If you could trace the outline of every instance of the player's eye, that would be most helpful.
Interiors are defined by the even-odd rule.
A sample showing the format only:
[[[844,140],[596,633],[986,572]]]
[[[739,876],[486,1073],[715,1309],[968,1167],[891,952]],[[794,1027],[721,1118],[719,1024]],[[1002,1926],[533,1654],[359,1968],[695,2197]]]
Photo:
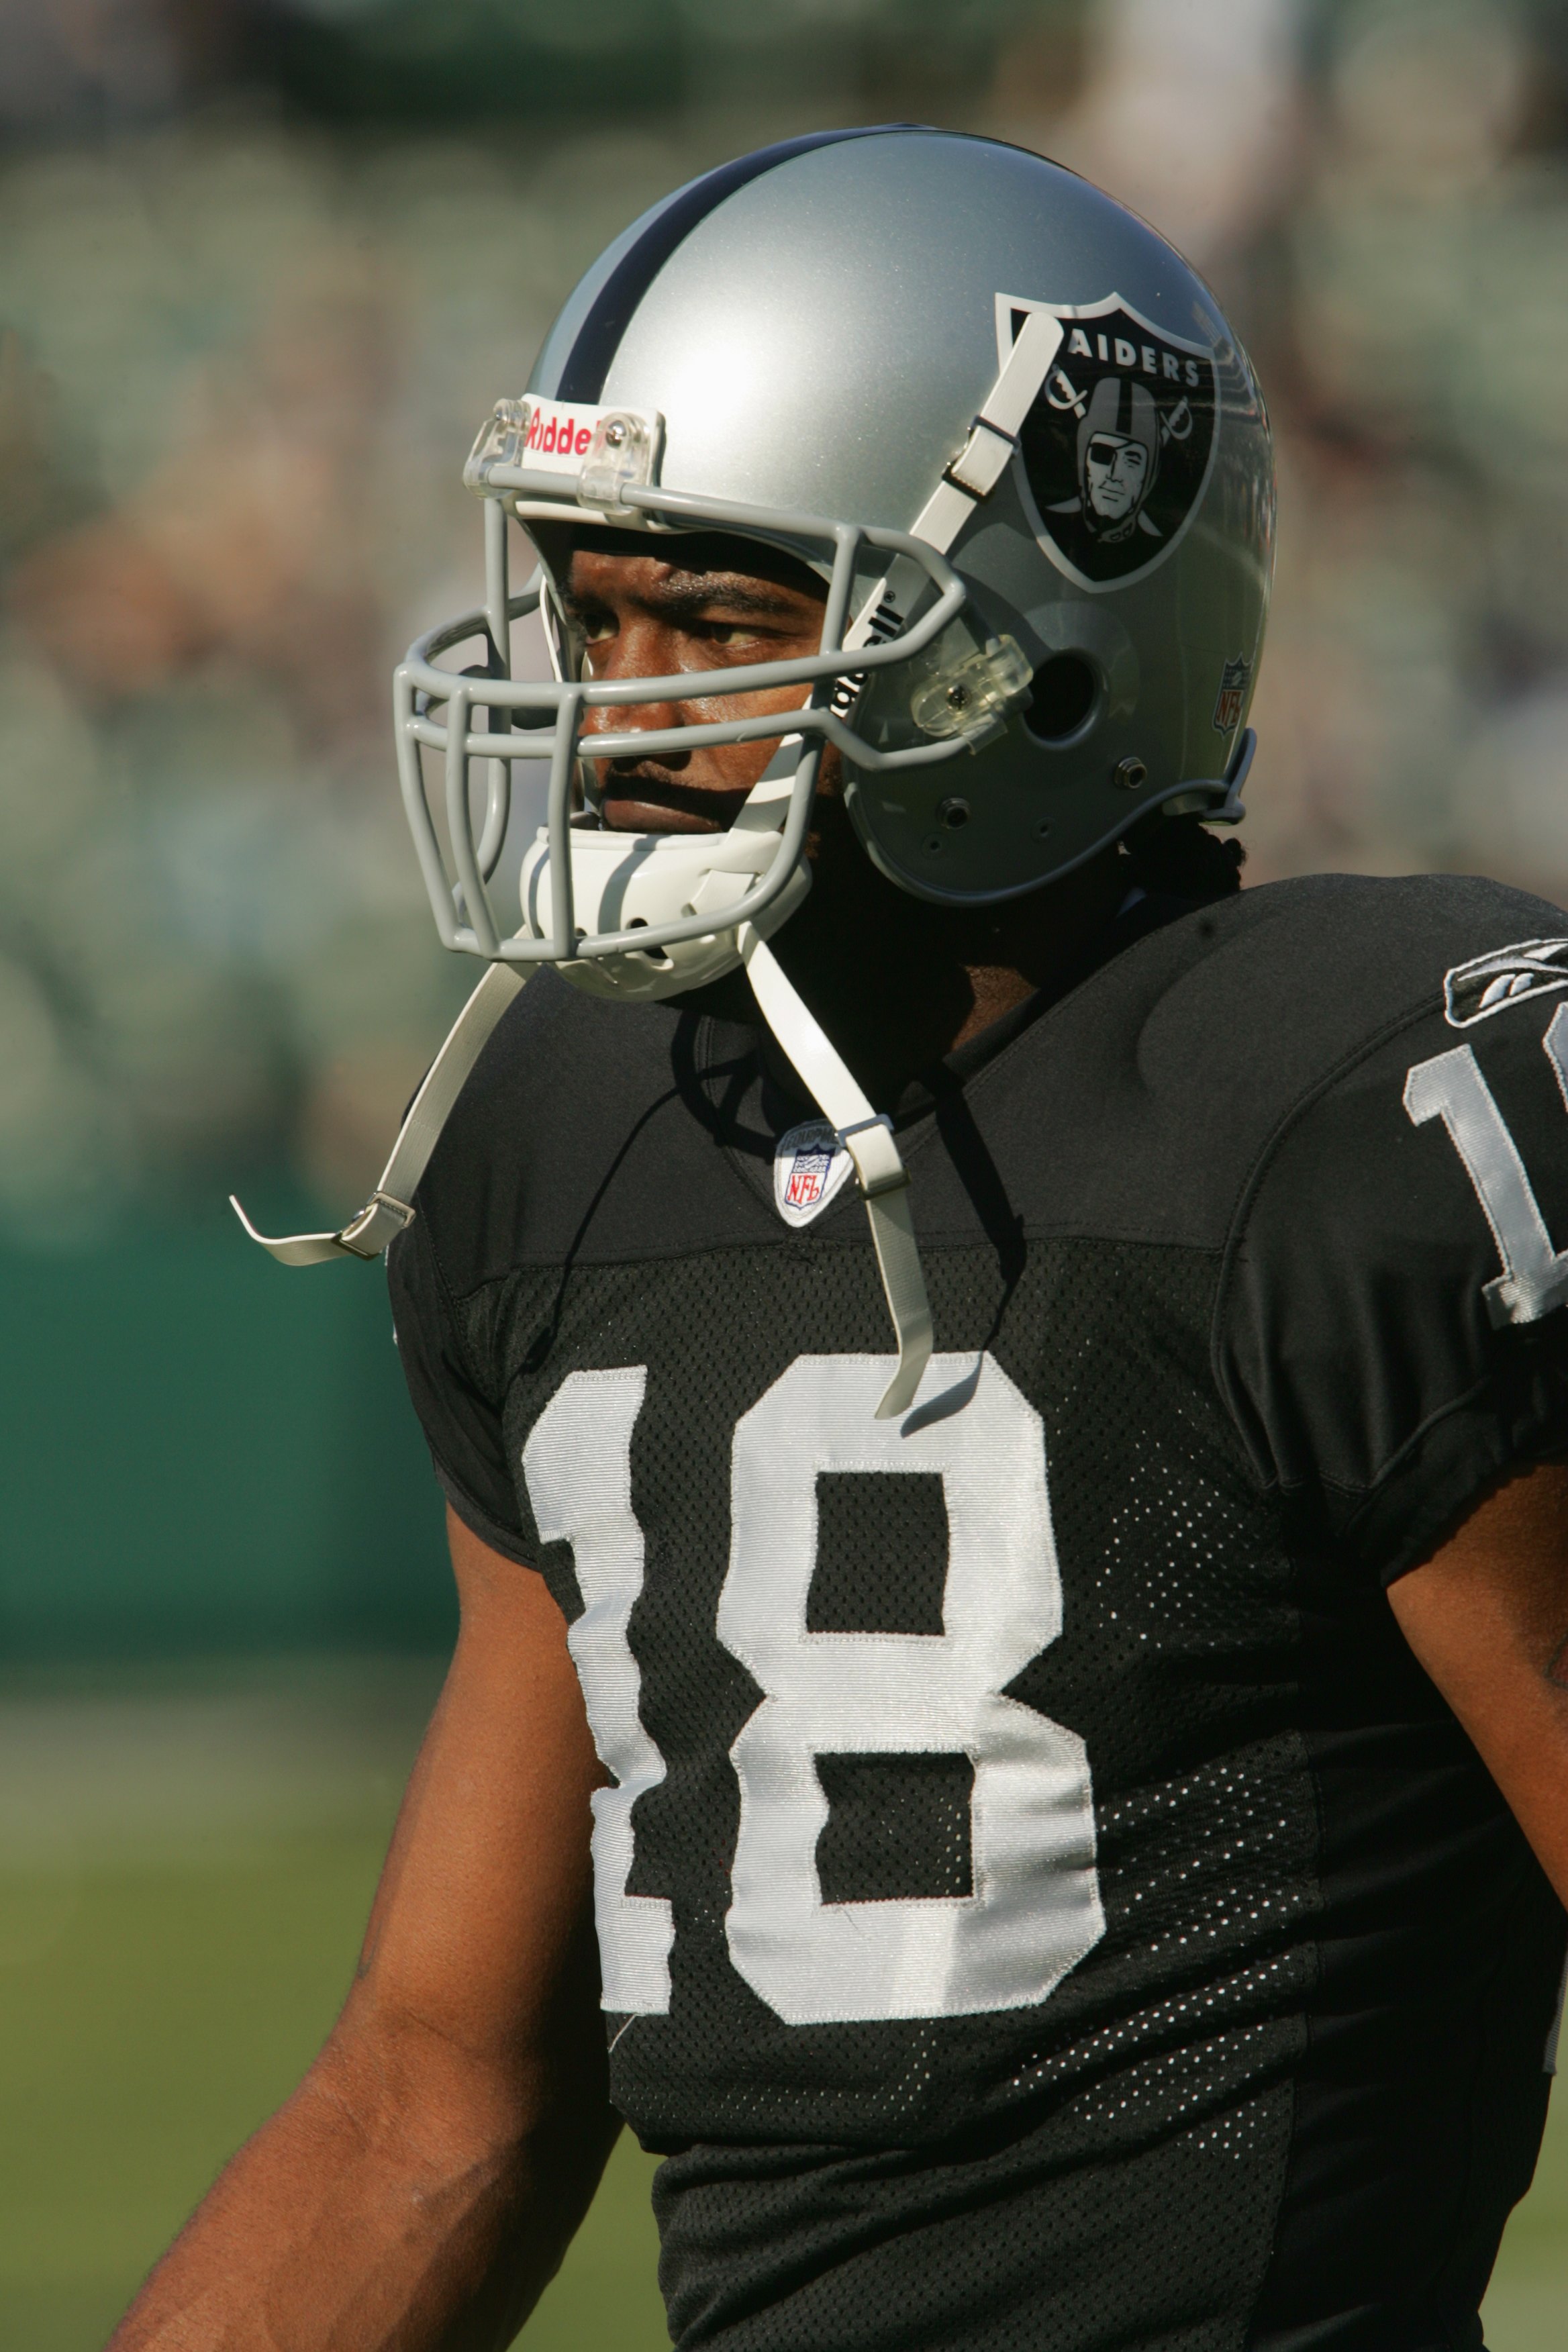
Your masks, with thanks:
[[[612,616],[605,612],[579,614],[574,616],[578,629],[586,642],[591,645],[597,645],[607,641],[616,635],[616,625]]]

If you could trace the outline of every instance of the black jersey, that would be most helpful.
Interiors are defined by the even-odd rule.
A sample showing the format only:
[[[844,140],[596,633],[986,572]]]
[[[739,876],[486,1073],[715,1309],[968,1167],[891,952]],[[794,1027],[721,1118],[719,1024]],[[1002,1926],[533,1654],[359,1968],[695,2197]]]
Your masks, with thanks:
[[[656,2188],[671,2329],[683,2352],[1436,2352],[1481,2343],[1477,2310],[1505,2217],[1533,2167],[1565,1939],[1563,1915],[1476,1753],[1399,1637],[1384,1593],[1509,1465],[1563,1449],[1568,1416],[1568,981],[1558,911],[1487,882],[1321,880],[1272,886],[1145,931],[1051,1004],[1026,1008],[955,1055],[898,1115],[940,1350],[902,1422],[873,1418],[892,1360],[865,1213],[796,1136],[777,1184],[779,1138],[806,1117],[752,1032],[687,1008],[605,1006],[542,975],[500,1026],[454,1114],[390,1264],[403,1359],[442,1481],[463,1519],[503,1554],[541,1570],[566,1615],[595,1737],[616,1783],[595,1800],[596,1898],[615,2101],[665,2162]]]

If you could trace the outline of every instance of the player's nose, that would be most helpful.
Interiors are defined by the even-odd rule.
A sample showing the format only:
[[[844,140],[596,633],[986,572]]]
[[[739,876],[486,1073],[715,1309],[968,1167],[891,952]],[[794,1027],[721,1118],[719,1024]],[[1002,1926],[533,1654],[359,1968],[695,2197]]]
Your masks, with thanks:
[[[668,679],[678,674],[679,665],[666,632],[637,624],[635,619],[622,624],[612,637],[594,650],[589,682],[627,687],[639,678]],[[583,736],[659,731],[683,723],[683,705],[667,693],[658,698],[589,704],[584,712]]]
[[[659,732],[683,724],[683,711],[679,704],[668,700],[590,705],[584,709],[581,732],[583,740],[598,736]]]

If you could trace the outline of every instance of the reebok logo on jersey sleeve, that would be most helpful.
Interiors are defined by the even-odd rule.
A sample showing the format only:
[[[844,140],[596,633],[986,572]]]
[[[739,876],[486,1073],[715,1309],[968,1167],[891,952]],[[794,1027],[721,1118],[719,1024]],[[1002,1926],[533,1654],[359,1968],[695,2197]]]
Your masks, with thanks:
[[[1530,997],[1568,988],[1568,937],[1521,941],[1451,968],[1444,982],[1445,1016],[1450,1026],[1468,1026]]]

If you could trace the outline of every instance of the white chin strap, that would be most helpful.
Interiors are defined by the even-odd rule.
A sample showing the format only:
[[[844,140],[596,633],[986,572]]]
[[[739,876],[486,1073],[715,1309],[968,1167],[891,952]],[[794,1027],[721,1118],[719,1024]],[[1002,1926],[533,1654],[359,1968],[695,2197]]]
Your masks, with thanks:
[[[853,1160],[899,1349],[897,1369],[876,1411],[879,1418],[897,1417],[911,1404],[933,1347],[932,1318],[909,1208],[909,1181],[887,1118],[878,1115],[763,940],[746,924],[740,931],[740,950],[763,1016]],[[409,1109],[383,1173],[366,1206],[341,1230],[270,1238],[258,1232],[234,1196],[230,1202],[247,1235],[286,1266],[311,1265],[342,1256],[373,1261],[416,1216],[411,1202],[448,1115],[494,1029],[524,982],[516,966],[491,964],[454,1024]]]
[[[759,1008],[776,1039],[850,1156],[866,1210],[899,1352],[895,1372],[875,1412],[878,1419],[896,1418],[911,1405],[933,1348],[932,1317],[910,1216],[908,1176],[897,1147],[889,1118],[877,1113],[770,950],[749,924],[740,927],[740,950]]]
[[[366,1206],[339,1231],[272,1238],[258,1233],[234,1195],[229,1201],[247,1234],[279,1263],[290,1266],[310,1265],[342,1256],[374,1261],[416,1214],[410,1202],[456,1100],[496,1026],[522,985],[527,973],[514,965],[491,963],[451,1029],[406,1114],[381,1178]]]

